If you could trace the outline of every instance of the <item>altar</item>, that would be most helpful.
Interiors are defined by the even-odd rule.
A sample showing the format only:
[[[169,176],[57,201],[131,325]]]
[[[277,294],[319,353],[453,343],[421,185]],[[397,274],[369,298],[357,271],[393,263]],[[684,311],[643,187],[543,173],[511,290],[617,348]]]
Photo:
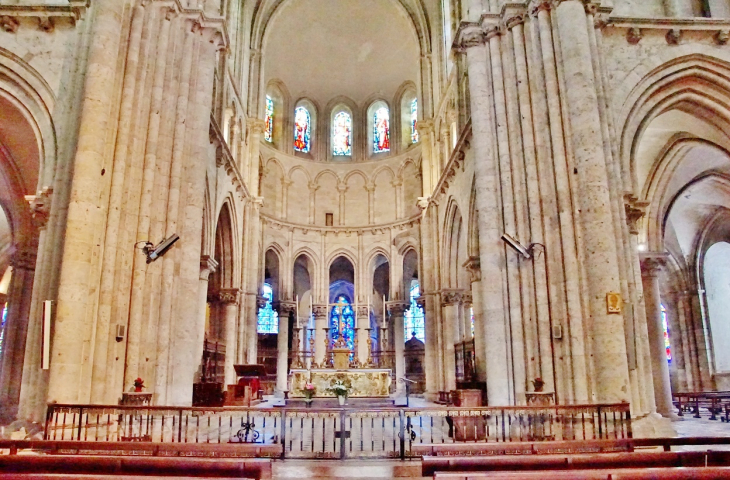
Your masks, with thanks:
[[[358,368],[345,370],[329,369],[294,369],[290,370],[289,389],[289,398],[305,398],[304,387],[306,383],[311,382],[316,388],[315,398],[336,397],[327,389],[339,381],[346,385],[349,390],[348,396],[352,398],[380,397],[381,398],[388,398],[391,384],[391,370],[385,369]]]

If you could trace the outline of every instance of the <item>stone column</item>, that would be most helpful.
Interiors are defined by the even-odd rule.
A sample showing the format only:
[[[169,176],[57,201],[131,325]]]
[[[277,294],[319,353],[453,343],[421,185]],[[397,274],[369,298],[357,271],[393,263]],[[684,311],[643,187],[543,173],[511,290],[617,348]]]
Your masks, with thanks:
[[[435,237],[437,233],[435,226],[437,215],[437,204],[429,204],[428,198],[420,198],[418,205],[422,210],[421,229],[421,264],[420,269],[422,273],[420,277],[421,283],[421,295],[417,300],[420,307],[424,310],[425,318],[425,338],[424,371],[426,382],[426,397],[432,400],[438,399],[438,393],[441,388],[441,378],[439,364],[440,356],[438,350],[438,320],[440,312],[440,306],[434,293],[436,288],[437,276],[433,267],[435,259]]]
[[[398,301],[387,302],[388,312],[391,318],[393,329],[393,337],[395,361],[395,369],[396,395],[405,395],[405,383],[398,380],[405,377],[405,363],[404,348],[405,344],[404,321],[404,313],[410,305],[406,302]]]
[[[471,316],[473,304],[473,298],[471,293],[466,293],[466,291],[463,295],[461,308],[462,330],[461,329],[462,336],[461,341],[468,341],[472,340],[471,320]]]
[[[672,405],[672,397],[668,364],[666,354],[661,313],[661,301],[659,287],[659,274],[666,264],[667,255],[660,253],[641,254],[642,279],[645,301],[651,358],[654,390],[657,412],[666,417],[673,416]]]
[[[370,307],[366,305],[357,306],[357,320],[355,326],[359,328],[358,333],[358,338],[357,342],[358,350],[356,353],[356,357],[362,365],[365,365],[368,359],[368,345],[367,347],[368,333],[367,328],[370,328]]]
[[[236,324],[238,313],[239,289],[224,289],[219,292],[219,299],[224,306],[225,318],[225,335],[226,349],[224,375],[225,375],[225,386],[236,383],[236,376],[234,366],[236,354],[236,333],[237,331]]]
[[[665,11],[668,16],[675,17],[695,17],[693,7],[692,0],[664,0]]]
[[[450,391],[456,389],[456,380],[455,373],[456,369],[455,356],[455,345],[457,341],[458,324],[459,320],[459,307],[462,300],[462,290],[457,290],[450,289],[441,291],[443,318],[442,316],[443,358],[444,369],[443,373],[444,379],[444,390]]]
[[[460,50],[466,52],[469,81],[473,136],[472,145],[475,155],[476,198],[480,244],[480,261],[482,272],[491,281],[482,283],[483,315],[485,319],[485,336],[490,339],[486,362],[490,373],[487,377],[487,401],[489,405],[508,405],[514,402],[513,388],[510,377],[508,317],[504,302],[504,266],[506,262],[501,241],[500,219],[499,178],[496,153],[493,145],[495,128],[490,112],[493,112],[488,57],[484,33],[479,25],[471,24],[466,28],[462,28],[457,42]]]
[[[338,193],[338,220],[337,225],[345,225],[345,194],[348,189],[347,185],[344,183],[338,183],[337,187]]]
[[[368,224],[375,224],[374,217],[375,213],[374,208],[374,200],[375,184],[371,183],[367,183],[365,187],[368,193]]]
[[[604,151],[596,82],[593,67],[585,6],[580,0],[562,0],[552,15],[558,31],[556,40],[560,47],[562,73],[565,86],[565,106],[570,128],[569,150],[573,159],[573,181],[578,223],[581,229],[580,243],[586,276],[587,305],[590,316],[587,320],[588,336],[591,340],[596,391],[592,400],[598,402],[618,402],[630,400],[630,386],[623,314],[608,313],[607,293],[622,292],[617,248],[615,235],[606,233],[614,231],[606,159]]]
[[[324,329],[328,327],[328,305],[313,305],[313,313],[315,321],[315,347],[314,362],[321,367],[324,363],[326,351],[325,340],[327,333]]]
[[[472,305],[474,316],[475,365],[478,381],[482,382],[486,381],[486,343],[484,324],[483,310],[481,294],[481,272],[479,264],[479,257],[470,257],[465,266],[470,273],[472,290],[471,289]]]
[[[36,262],[36,254],[31,252],[20,251],[16,253],[12,261],[13,271],[10,287],[3,303],[7,302],[8,310],[5,325],[3,329],[3,351],[0,360],[0,421],[9,423],[14,420],[17,412],[20,395],[30,308]],[[0,304],[0,312],[4,305]]]
[[[289,301],[280,301],[277,306],[279,317],[279,326],[277,338],[277,366],[276,389],[276,395],[282,397],[284,396],[283,392],[288,390],[289,348],[289,317],[291,312],[296,312],[296,303]]]
[[[206,312],[209,275],[215,272],[218,266],[218,262],[211,256],[207,255],[201,255],[200,267],[199,288],[198,292],[199,298],[199,327],[198,338],[205,339],[205,318]],[[196,356],[202,363],[202,358],[204,345],[203,342],[199,342],[196,348],[197,351]]]

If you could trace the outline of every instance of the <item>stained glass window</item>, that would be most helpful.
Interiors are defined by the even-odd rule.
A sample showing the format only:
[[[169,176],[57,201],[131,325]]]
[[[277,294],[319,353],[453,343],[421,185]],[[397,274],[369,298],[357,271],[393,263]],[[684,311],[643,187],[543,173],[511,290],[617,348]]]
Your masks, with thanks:
[[[294,141],[294,147],[296,151],[305,152],[305,153],[310,151],[311,121],[311,117],[308,111],[305,107],[301,106],[295,109]]]
[[[663,329],[664,343],[668,362],[672,362],[672,357],[670,341],[668,327],[668,320],[666,310],[664,306],[665,305],[661,305],[661,313]]]
[[[330,336],[333,346],[341,345],[340,338],[342,336],[345,347],[354,350],[354,326],[355,324],[354,311],[348,298],[343,295],[339,295],[335,304],[332,308],[330,318]]]
[[[425,319],[423,309],[415,302],[420,295],[420,285],[416,280],[412,284],[410,291],[410,307],[404,314],[405,338],[410,339],[415,333],[415,337],[425,343]]]
[[[474,307],[470,307],[470,323],[471,337],[474,338],[475,334],[475,322],[473,308]]]
[[[373,151],[376,153],[389,151],[389,112],[387,107],[380,107],[375,111],[373,119]]]
[[[273,142],[273,130],[274,108],[274,103],[271,97],[267,95],[266,98],[266,109],[265,124],[264,137],[267,142]]]
[[[418,110],[417,103],[417,99],[414,98],[411,104],[411,139],[412,143],[417,143],[419,139],[417,127]]]
[[[345,155],[343,156],[352,155],[352,122],[350,114],[344,111],[336,114],[333,121],[333,155]]]
[[[257,329],[258,333],[278,333],[278,322],[279,324],[278,313],[272,308],[273,294],[273,290],[270,284],[265,283],[262,291],[262,295],[266,300],[265,306],[258,311],[258,325]]]
[[[8,308],[7,303],[4,303],[2,310],[2,314],[0,322],[0,355],[2,354],[3,348],[5,328],[7,316]]]

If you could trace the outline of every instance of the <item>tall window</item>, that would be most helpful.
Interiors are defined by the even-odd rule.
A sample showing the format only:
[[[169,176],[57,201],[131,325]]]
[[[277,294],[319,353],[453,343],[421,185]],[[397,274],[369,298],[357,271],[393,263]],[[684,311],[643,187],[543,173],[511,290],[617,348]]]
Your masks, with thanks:
[[[274,110],[274,103],[272,98],[267,95],[266,98],[266,109],[265,124],[264,137],[267,142],[273,142],[273,132]]]
[[[672,360],[671,345],[670,343],[668,327],[668,320],[666,310],[663,304],[661,306],[661,314],[663,330],[664,341],[667,359],[670,363]]]
[[[373,152],[376,153],[389,151],[390,147],[389,115],[389,111],[387,107],[380,107],[375,111],[373,119]]]
[[[2,310],[2,315],[0,318],[0,355],[2,355],[4,344],[4,338],[6,321],[7,317],[8,307],[7,303],[4,303]]]
[[[348,298],[343,295],[339,295],[335,304],[332,308],[330,318],[330,336],[334,346],[338,345],[340,340],[340,336],[342,336],[346,347],[353,351],[354,347],[354,328],[355,322],[353,309]]]
[[[475,334],[475,322],[473,308],[474,307],[470,307],[470,327],[471,337],[474,338]]]
[[[422,342],[425,342],[425,319],[423,309],[417,304],[416,300],[420,295],[420,284],[415,280],[412,284],[410,291],[410,307],[404,314],[405,339],[410,339],[413,335]]]
[[[263,287],[262,295],[266,300],[265,306],[258,311],[258,320],[257,333],[278,333],[278,326],[279,322],[278,313],[272,308],[273,294],[273,290],[270,284],[265,283]]]
[[[336,114],[333,120],[333,155],[340,156],[347,156],[352,155],[352,121],[349,113],[343,111]]]
[[[417,127],[418,109],[417,104],[417,100],[415,97],[411,103],[411,119],[410,123],[411,127],[411,139],[412,143],[417,143],[419,139]]]
[[[306,153],[310,151],[311,121],[311,117],[309,112],[305,107],[301,106],[295,109],[294,142],[294,147],[296,151],[304,152]]]

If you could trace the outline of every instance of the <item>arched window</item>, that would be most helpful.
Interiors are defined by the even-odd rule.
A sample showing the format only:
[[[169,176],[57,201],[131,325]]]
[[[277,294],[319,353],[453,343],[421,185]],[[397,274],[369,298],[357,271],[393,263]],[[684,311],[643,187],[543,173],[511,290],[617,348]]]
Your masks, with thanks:
[[[663,330],[664,341],[668,363],[672,361],[671,345],[669,337],[668,324],[667,313],[665,308],[663,304],[661,304],[661,314]]]
[[[410,123],[411,143],[417,143],[419,139],[417,127],[418,109],[417,103],[417,99],[415,97],[411,103],[410,108],[411,112],[410,117]]]
[[[332,133],[333,155],[338,156],[348,156],[352,155],[352,120],[350,114],[344,111],[341,111],[334,116],[332,128]]]
[[[264,283],[262,291],[262,295],[266,300],[265,306],[258,311],[258,320],[257,333],[278,333],[278,322],[279,324],[278,313],[272,308],[273,294],[273,290],[270,284]]]
[[[295,109],[294,138],[294,147],[296,151],[307,153],[310,151],[311,127],[311,117],[309,111],[304,106],[300,106]]]
[[[339,295],[335,304],[332,308],[330,318],[330,332],[333,345],[338,346],[344,344],[345,347],[354,350],[354,326],[355,322],[353,309],[348,298],[343,295]],[[340,339],[342,335],[342,342]]]
[[[3,351],[6,321],[7,320],[8,306],[6,302],[2,309],[2,315],[0,318],[0,354],[1,356]]]
[[[270,95],[266,95],[266,109],[265,124],[264,137],[267,142],[273,142],[274,115],[274,102]]]
[[[390,131],[389,112],[388,108],[383,106],[379,108],[374,112],[373,121],[373,152],[375,153],[386,152],[390,150]]]
[[[410,308],[404,312],[404,318],[405,338],[410,339],[414,334],[417,339],[425,343],[425,319],[423,309],[415,302],[420,295],[420,286],[418,281],[414,280],[411,285],[410,294]]]
[[[473,307],[470,307],[470,325],[471,337],[474,338],[475,334],[475,323]]]

